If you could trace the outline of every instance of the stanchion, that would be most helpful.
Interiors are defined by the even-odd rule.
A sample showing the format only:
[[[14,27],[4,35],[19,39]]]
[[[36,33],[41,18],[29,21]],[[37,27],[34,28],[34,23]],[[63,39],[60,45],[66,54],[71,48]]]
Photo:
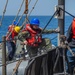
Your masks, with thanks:
[[[3,64],[2,69],[2,75],[6,75],[6,37],[4,35],[2,38],[3,43],[2,41],[2,66]]]

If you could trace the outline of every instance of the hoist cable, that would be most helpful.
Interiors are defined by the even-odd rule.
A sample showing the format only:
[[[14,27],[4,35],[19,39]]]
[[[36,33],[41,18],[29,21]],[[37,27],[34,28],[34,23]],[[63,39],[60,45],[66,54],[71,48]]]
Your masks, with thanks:
[[[7,0],[5,5],[2,17],[0,21],[0,25],[1,27],[2,23],[6,10],[8,4],[8,0]]]
[[[39,0],[36,0],[36,1],[29,14],[27,14],[27,15],[24,22],[23,23],[21,27],[22,29],[27,21],[26,21],[27,19],[29,23],[29,21],[28,18],[35,7],[38,1]]]
[[[28,15],[29,17],[35,7],[38,1],[39,0],[36,0],[36,1],[29,14],[27,14],[27,19],[28,17]],[[31,1],[32,0],[30,0],[30,1]],[[29,1],[29,3],[30,3],[30,2]]]
[[[28,14],[28,0],[26,0],[25,3],[25,9],[24,13],[27,14]]]
[[[53,14],[53,15],[45,26],[41,33],[42,35],[42,33],[49,24],[55,15],[57,11]],[[36,4],[38,0],[37,0],[35,4],[34,5],[34,6],[31,11],[27,17],[30,15]],[[24,24],[25,26],[26,20],[26,18],[24,23],[23,21],[22,27],[23,29]]]
[[[21,20],[24,14],[24,11],[23,13],[19,18],[18,23],[17,21],[18,25]]]
[[[18,11],[17,15],[13,21],[12,23],[13,25],[13,23],[16,19],[19,13],[20,12],[24,2],[24,0],[23,0],[19,10]],[[9,34],[7,38],[9,38],[10,34],[11,36],[12,31],[10,32],[9,33]],[[19,18],[19,20],[20,20],[20,19]]]
[[[36,0],[36,1],[29,14],[28,14],[26,18],[27,18],[28,22],[29,22],[28,18],[32,12],[36,5],[38,1],[39,0]],[[30,0],[30,1],[31,1],[32,0]],[[24,23],[23,22],[23,24],[24,24]]]
[[[18,22],[19,23],[22,18],[24,14],[24,11],[23,13],[19,19]],[[29,5],[31,1],[32,0],[30,0],[28,4]],[[27,15],[27,14],[26,13],[26,15]]]
[[[30,4],[31,0],[30,0],[28,4]]]
[[[29,14],[29,16],[35,7],[38,1],[39,0],[36,0],[36,1]]]
[[[59,7],[60,9],[68,14],[74,18],[75,18],[75,16],[71,14],[63,9]]]
[[[22,30],[25,25],[25,24],[27,21],[28,20],[29,21],[27,17],[27,14],[25,20],[22,24],[21,29]]]
[[[48,22],[43,29],[41,33],[42,35],[42,33],[46,28],[49,24],[55,15],[57,11],[56,10]]]
[[[27,17],[28,22],[29,22],[28,18],[32,12],[36,5],[38,1],[39,0],[36,0],[36,1],[30,12],[27,16],[26,19]]]
[[[23,13],[20,17],[18,21],[18,25],[19,23],[22,18],[24,14],[24,11]],[[31,1],[32,0],[30,0],[28,4],[29,5]]]
[[[25,0],[23,0],[19,9],[18,8],[18,12],[12,23],[13,25],[13,23],[17,18],[22,8],[23,4]]]
[[[21,27],[21,30],[23,28],[28,19],[28,15],[26,15],[25,21],[23,23]],[[7,38],[9,38],[9,36],[10,36],[12,32],[10,33],[9,34]],[[34,3],[34,8],[36,4],[38,0],[37,0],[35,4]],[[19,22],[22,17],[21,17],[18,22]],[[30,12],[29,16],[31,14]],[[31,11],[32,11],[32,10],[31,9]]]
[[[59,9],[60,9],[71,16],[74,18],[75,18],[75,16],[71,14],[63,9],[59,7]],[[55,36],[55,37],[50,40],[54,40],[57,36]],[[65,31],[66,34],[67,31],[69,30]],[[72,24],[72,23],[71,22],[71,24]]]

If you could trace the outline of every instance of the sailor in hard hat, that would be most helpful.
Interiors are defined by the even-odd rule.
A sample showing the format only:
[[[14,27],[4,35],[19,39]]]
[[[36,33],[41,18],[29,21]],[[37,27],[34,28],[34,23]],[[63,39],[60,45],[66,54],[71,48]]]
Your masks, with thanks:
[[[16,42],[15,38],[18,34],[20,31],[20,26],[17,26],[17,22],[14,22],[12,26],[11,24],[8,28],[8,32],[6,36],[7,43],[8,53],[8,57],[7,55],[8,60],[12,60],[16,50]]]
[[[26,48],[28,50],[28,53],[30,57],[30,58],[36,56],[38,52],[38,49],[41,49],[42,48],[46,49],[47,50],[52,48],[51,42],[50,39],[47,38],[42,38],[42,34],[41,34],[41,31],[42,33],[49,34],[54,32],[58,32],[56,30],[53,29],[53,30],[45,30],[43,31],[43,29],[38,26],[40,25],[40,22],[38,18],[34,18],[30,21],[30,24],[26,24],[26,28],[23,30],[23,32],[19,33],[18,37],[20,41],[22,41],[26,45]],[[42,31],[43,31],[43,32]],[[45,47],[45,48],[44,48]]]

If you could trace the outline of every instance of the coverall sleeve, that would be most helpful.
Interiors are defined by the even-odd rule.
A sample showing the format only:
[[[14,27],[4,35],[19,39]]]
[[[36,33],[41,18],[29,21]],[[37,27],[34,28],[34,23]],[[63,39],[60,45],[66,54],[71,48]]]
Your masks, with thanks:
[[[53,29],[49,30],[45,30],[41,33],[43,34],[48,34],[57,32]]]
[[[23,40],[24,42],[29,35],[29,32],[27,31],[23,31],[24,32],[20,32],[18,35],[18,39],[23,42]]]

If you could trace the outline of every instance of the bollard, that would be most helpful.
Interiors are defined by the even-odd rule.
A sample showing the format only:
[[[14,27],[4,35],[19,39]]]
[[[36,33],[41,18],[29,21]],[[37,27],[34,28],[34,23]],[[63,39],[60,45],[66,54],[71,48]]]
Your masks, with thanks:
[[[6,37],[4,35],[2,38],[3,43],[2,41],[2,66],[3,64],[2,69],[2,75],[6,75]]]

